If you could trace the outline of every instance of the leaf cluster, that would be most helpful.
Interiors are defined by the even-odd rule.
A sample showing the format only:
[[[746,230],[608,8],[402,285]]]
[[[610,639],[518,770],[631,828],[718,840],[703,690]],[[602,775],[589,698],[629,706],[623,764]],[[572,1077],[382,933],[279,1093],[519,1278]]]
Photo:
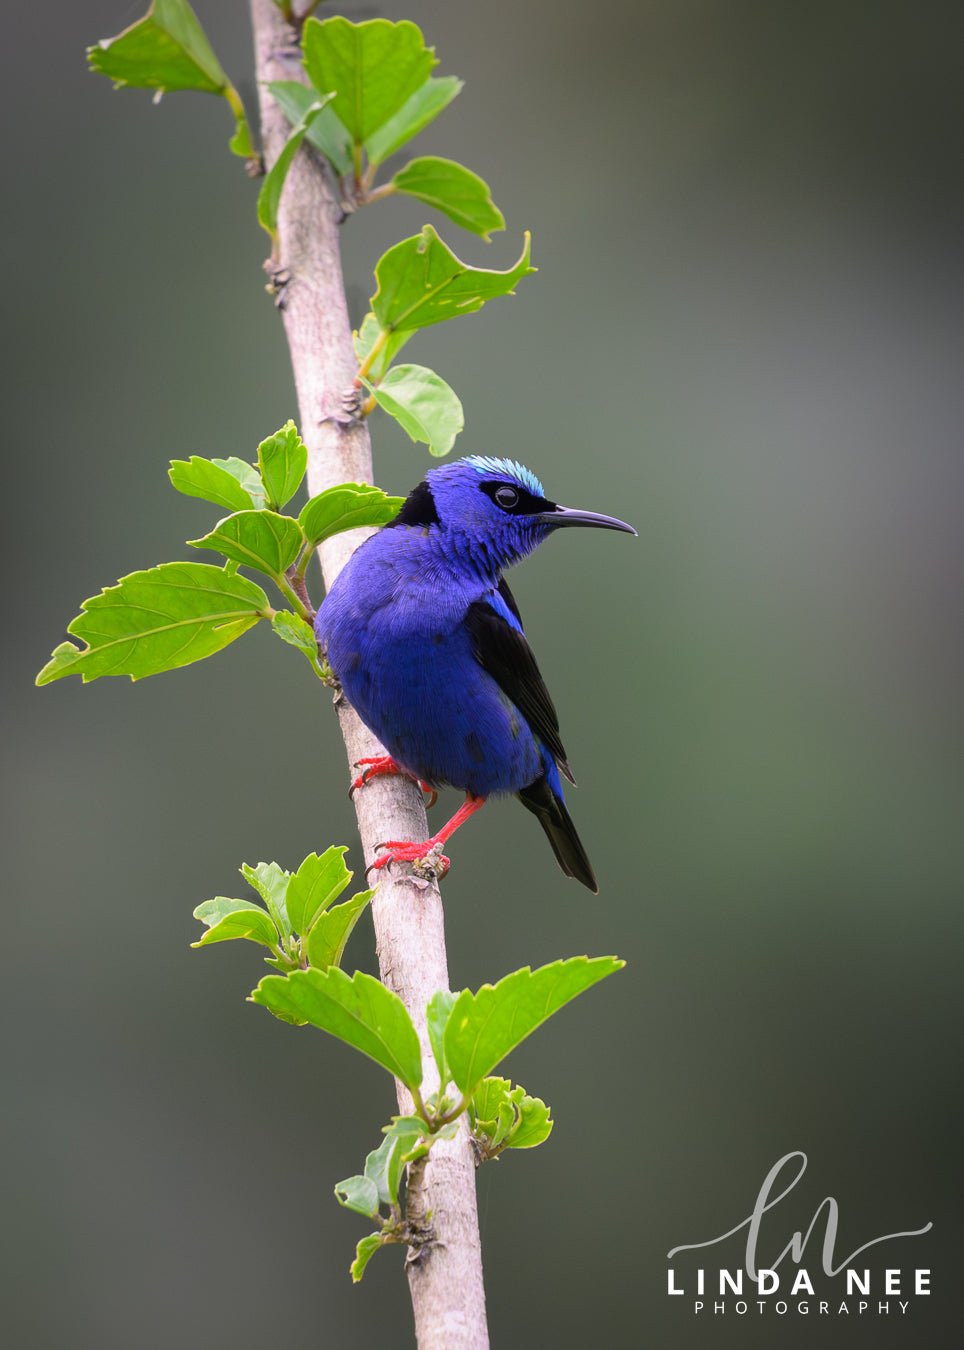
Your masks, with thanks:
[[[322,104],[302,133],[328,161],[347,207],[354,208],[395,193],[406,194],[440,211],[462,227],[489,241],[491,232],[504,229],[505,223],[484,180],[460,163],[437,156],[423,156],[410,160],[382,185],[376,186],[378,172],[385,161],[409,144],[450,104],[464,86],[458,78],[433,76],[438,60],[415,23],[377,18],[355,23],[340,15],[322,20],[309,18],[302,29],[302,49],[307,85],[297,81],[272,82],[270,90],[297,131],[314,105]]]
[[[549,1107],[541,1099],[529,1096],[521,1086],[513,1086],[507,1078],[489,1076],[483,1079],[475,1091],[468,1108],[471,1126],[481,1160],[493,1159],[507,1148],[523,1149],[536,1147],[547,1139],[553,1128]]]
[[[509,270],[479,269],[459,259],[429,224],[418,234],[396,244],[384,254],[375,267],[376,289],[369,303],[371,307],[355,337],[355,350],[359,362],[358,381],[371,391],[372,400],[394,417],[413,440],[426,442],[432,455],[446,455],[465,422],[461,404],[451,387],[433,371],[421,365],[391,365],[397,355],[418,330],[479,310],[491,299],[513,294],[518,281],[535,270],[530,264],[530,242],[527,234],[520,257]]]
[[[36,679],[39,686],[76,673],[86,682],[107,675],[126,675],[135,680],[195,662],[217,652],[265,619],[283,641],[301,651],[319,677],[327,679],[311,625],[314,613],[307,596],[305,573],[316,546],[337,532],[357,527],[383,525],[397,513],[403,501],[367,484],[340,484],[309,499],[296,517],[280,513],[302,485],[307,465],[307,450],[292,421],[260,443],[255,464],[236,457],[208,459],[198,456],[171,462],[170,481],[177,491],[209,502],[231,512],[202,537],[189,541],[191,547],[219,552],[227,561],[224,567],[192,562],[171,562],[131,574],[83,603],[81,612],[68,626],[67,632],[85,645],[62,642]],[[236,571],[240,565],[272,581],[291,609],[274,609],[262,587]]]
[[[378,18],[357,22],[337,15],[323,20],[308,16],[301,25],[302,80],[277,80],[268,86],[293,127],[285,145],[265,175],[257,202],[257,216],[277,252],[279,210],[286,177],[305,140],[326,159],[347,214],[359,207],[395,194],[413,197],[486,241],[506,224],[484,180],[466,166],[440,156],[421,156],[404,163],[385,183],[376,181],[385,162],[409,145],[447,108],[464,86],[457,77],[433,75],[438,60],[415,23]],[[390,365],[416,330],[479,309],[490,299],[512,293],[517,282],[531,271],[528,235],[518,262],[505,272],[474,267],[461,261],[427,224],[420,234],[399,243],[379,260],[371,310],[356,337],[359,365],[356,385],[369,391],[363,414],[379,407],[394,418],[412,440],[425,443],[433,456],[447,455],[464,426],[463,406],[451,386],[432,369],[418,364]],[[238,120],[232,149],[255,162],[243,106],[187,0],[153,0],[147,15],[122,33],[89,49],[90,68],[113,78],[116,84],[166,90],[192,89],[224,96]],[[290,23],[300,22],[289,4],[278,3]],[[265,541],[272,527],[262,521],[257,528]]]
[[[476,991],[437,992],[426,1009],[429,1037],[441,1084],[436,1092],[422,1097],[424,1070],[416,1027],[400,998],[372,976],[358,970],[350,977],[339,968],[295,970],[283,976],[265,976],[250,997],[283,1021],[316,1026],[367,1056],[407,1086],[415,1103],[414,1115],[394,1118],[380,1147],[368,1155],[363,1173],[339,1182],[334,1193],[345,1207],[382,1222],[378,1231],[361,1240],[350,1273],[359,1281],[372,1254],[385,1243],[419,1241],[420,1236],[409,1231],[399,1205],[399,1187],[404,1167],[425,1157],[437,1139],[451,1137],[462,1114],[467,1113],[480,1160],[496,1157],[507,1148],[530,1149],[547,1140],[553,1125],[547,1104],[490,1072],[531,1033],[574,998],[624,965],[615,957],[578,957],[557,961],[537,969],[524,968]]]
[[[194,909],[194,917],[206,925],[207,931],[191,946],[202,947],[229,940],[247,939],[270,950],[266,962],[282,972],[312,968],[321,972],[340,965],[348,938],[375,892],[363,890],[340,904],[335,904],[354,876],[343,860],[348,848],[334,845],[321,854],[311,853],[292,874],[275,863],[243,864],[239,871],[263,902],[217,896]],[[304,1020],[293,1015],[285,1019],[302,1025]]]
[[[375,186],[380,166],[424,130],[462,90],[461,80],[431,74],[437,59],[415,23],[377,18],[357,24],[339,16],[306,21],[301,50],[309,86],[297,81],[272,82],[270,89],[293,125],[291,136],[267,177],[259,201],[259,219],[276,243],[278,207],[284,180],[297,149],[306,138],[328,161],[348,210],[399,192],[441,211],[460,226],[487,239],[506,224],[484,181],[464,165],[434,155],[416,158],[403,165],[386,184]],[[512,292],[518,280],[530,271],[528,237],[519,261],[507,273],[469,266],[456,257],[429,225],[421,233],[388,250],[376,267],[377,289],[355,344],[360,364],[358,382],[370,392],[365,412],[378,405],[398,422],[413,441],[424,442],[435,457],[447,454],[465,423],[462,405],[454,391],[435,371],[418,364],[388,367],[415,330],[479,309],[487,300]]]

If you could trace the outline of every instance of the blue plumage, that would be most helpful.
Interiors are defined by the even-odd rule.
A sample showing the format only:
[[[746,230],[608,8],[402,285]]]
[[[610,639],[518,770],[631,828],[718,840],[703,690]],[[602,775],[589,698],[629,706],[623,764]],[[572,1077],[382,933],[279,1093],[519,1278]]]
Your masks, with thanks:
[[[435,837],[422,843],[391,844],[378,862],[412,861],[444,841],[489,795],[515,793],[540,819],[564,870],[595,890],[595,880],[564,803],[559,769],[570,778],[554,708],[525,638],[519,613],[501,571],[523,557],[561,524],[595,525],[634,532],[624,521],[563,508],[548,500],[536,476],[511,460],[474,456],[431,471],[410,495],[397,519],[360,546],[334,583],[316,618],[317,636],[348,700],[391,754],[370,772],[402,772],[433,786],[450,785],[466,792],[466,806]]]

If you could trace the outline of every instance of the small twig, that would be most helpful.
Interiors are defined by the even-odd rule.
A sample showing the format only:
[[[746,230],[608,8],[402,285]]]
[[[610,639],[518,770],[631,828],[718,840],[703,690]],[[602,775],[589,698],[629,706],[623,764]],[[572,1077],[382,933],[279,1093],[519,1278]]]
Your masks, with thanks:
[[[306,547],[300,562],[291,566],[287,571],[286,575],[292,590],[304,606],[310,617],[309,621],[313,621],[316,613],[308,593],[305,578],[305,570],[315,551]]]
[[[364,189],[363,194],[360,200],[362,204],[371,204],[394,194],[397,190],[393,182],[389,182],[371,190]]]
[[[307,0],[304,8],[294,14],[291,21],[299,28],[303,26],[308,17],[310,17],[323,1],[321,0]]]
[[[471,1100],[463,1094],[459,1102],[448,1112],[436,1118],[435,1124],[436,1128],[440,1128],[454,1121],[467,1110]]]
[[[289,579],[287,575],[273,577],[274,582],[299,616],[308,623],[313,623],[315,612],[305,591],[305,599],[301,596]]]
[[[390,330],[382,329],[374,341],[370,350],[358,370],[354,382],[355,388],[359,388],[362,382],[369,374],[375,361],[384,349],[390,335]]]

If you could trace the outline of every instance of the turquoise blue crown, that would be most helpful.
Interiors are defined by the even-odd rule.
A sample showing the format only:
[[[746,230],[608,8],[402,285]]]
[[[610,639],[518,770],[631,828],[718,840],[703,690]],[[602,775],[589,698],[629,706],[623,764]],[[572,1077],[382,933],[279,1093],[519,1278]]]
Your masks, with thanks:
[[[490,474],[512,478],[534,495],[544,498],[545,492],[542,483],[532,471],[518,462],[509,459],[478,455],[473,455],[465,458],[464,462],[481,474]]]

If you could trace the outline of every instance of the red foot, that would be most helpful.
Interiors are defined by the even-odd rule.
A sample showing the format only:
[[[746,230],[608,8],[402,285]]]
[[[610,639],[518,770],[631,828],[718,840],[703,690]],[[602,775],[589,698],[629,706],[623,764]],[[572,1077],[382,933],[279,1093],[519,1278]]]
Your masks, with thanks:
[[[427,856],[436,845],[442,841],[435,839],[430,839],[420,843],[408,841],[387,841],[377,846],[380,850],[387,850],[384,854],[376,859],[369,870],[379,870],[394,862],[416,863]],[[434,865],[439,877],[444,876],[451,868],[451,860],[442,854]]]
[[[485,799],[467,794],[465,801],[456,813],[434,836],[424,842],[400,841],[387,841],[376,848],[386,851],[383,856],[377,858],[368,870],[378,870],[393,862],[403,862],[414,863],[426,857],[434,848],[446,843],[468,818],[483,806]],[[450,860],[443,855],[436,866],[439,877],[448,871],[451,865]]]
[[[429,784],[415,778],[400,766],[390,755],[362,758],[353,767],[360,768],[365,765],[363,773],[353,781],[349,789],[349,797],[353,796],[354,792],[365,786],[373,778],[381,776],[401,776],[416,782],[419,787],[430,799],[427,804],[429,808],[435,804],[438,794]]]

